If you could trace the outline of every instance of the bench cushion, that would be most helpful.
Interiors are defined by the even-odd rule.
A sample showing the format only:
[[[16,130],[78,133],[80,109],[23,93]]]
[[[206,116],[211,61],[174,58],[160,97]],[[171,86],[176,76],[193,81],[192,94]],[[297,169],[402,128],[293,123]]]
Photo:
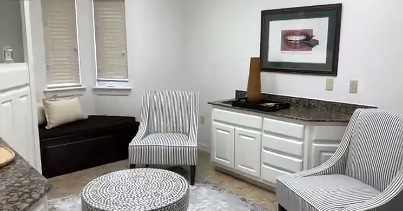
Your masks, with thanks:
[[[40,140],[59,137],[88,132],[94,132],[107,129],[121,126],[137,124],[135,117],[106,116],[98,116],[93,115],[88,117],[88,119],[78,121],[50,129],[45,128],[46,124],[39,125],[39,132]]]

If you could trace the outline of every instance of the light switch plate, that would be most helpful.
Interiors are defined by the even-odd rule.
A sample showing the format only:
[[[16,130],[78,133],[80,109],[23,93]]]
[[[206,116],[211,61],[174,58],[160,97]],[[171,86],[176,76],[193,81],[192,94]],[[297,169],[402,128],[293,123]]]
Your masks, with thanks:
[[[329,78],[327,79],[326,80],[326,88],[324,88],[328,91],[333,91],[334,83],[334,79],[333,78]]]
[[[205,120],[204,116],[202,115],[201,114],[200,119],[201,124],[204,124]]]
[[[349,89],[349,93],[358,93],[358,81],[356,80],[351,80],[350,82]]]

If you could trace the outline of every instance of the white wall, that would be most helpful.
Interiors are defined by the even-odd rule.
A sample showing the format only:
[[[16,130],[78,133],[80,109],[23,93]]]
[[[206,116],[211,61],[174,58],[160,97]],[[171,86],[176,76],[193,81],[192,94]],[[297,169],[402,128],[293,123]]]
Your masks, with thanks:
[[[81,82],[87,89],[83,96],[80,97],[84,111],[88,114],[95,114],[95,104],[94,95],[91,89],[95,82],[95,54],[93,44],[92,9],[91,1],[77,1],[77,15],[79,43]],[[42,17],[41,0],[31,0],[32,25],[33,37],[34,64],[35,78],[35,87],[37,91],[36,96],[38,102],[45,98],[44,91],[47,85],[46,73],[45,50],[43,35],[43,28]]]
[[[260,40],[260,10],[343,2],[343,9],[338,76],[335,79],[334,92],[325,91],[325,83],[326,77],[297,75],[276,73],[262,73],[262,88],[264,92],[337,101],[374,105],[403,113],[403,99],[401,95],[403,88],[401,81],[403,77],[403,64],[402,60],[403,50],[399,45],[403,35],[403,29],[396,24],[403,22],[403,13],[399,12],[403,5],[403,1],[393,0],[389,1],[369,0],[364,1],[358,0],[248,0],[188,0],[185,7],[186,15],[186,46],[185,69],[191,72],[191,88],[201,90],[201,115],[206,116],[206,125],[201,125],[199,136],[202,144],[210,146],[210,107],[206,102],[233,97],[235,89],[246,89],[250,57],[259,56]],[[348,84],[351,79],[359,81],[359,94],[348,94]]]
[[[124,115],[135,116],[140,120],[141,97],[142,93],[148,90],[164,90],[183,89],[185,85],[192,82],[186,81],[186,75],[188,71],[184,67],[184,46],[185,42],[184,31],[184,0],[126,0],[126,20],[128,65],[129,69],[129,78],[132,89],[130,96],[96,96],[96,110],[98,114],[119,115]]]
[[[90,1],[77,1],[83,5],[80,10],[78,19],[81,24],[79,29],[82,73],[83,84],[88,87],[84,99],[86,110],[98,114],[140,116],[141,95],[144,91],[160,89],[184,89],[201,91],[200,112],[205,118],[205,124],[200,126],[199,136],[200,144],[210,146],[210,107],[206,102],[233,97],[235,89],[246,89],[250,57],[259,56],[260,30],[260,10],[343,2],[343,8],[339,69],[333,92],[324,91],[326,77],[284,74],[278,73],[262,73],[262,88],[264,92],[337,101],[374,105],[402,113],[403,102],[398,94],[403,87],[399,80],[403,78],[402,63],[403,48],[399,47],[399,38],[403,36],[403,30],[396,24],[403,21],[403,15],[398,8],[403,8],[403,1],[392,0],[387,3],[377,0],[368,0],[364,2],[359,0],[226,0],[126,0],[126,13],[129,77],[132,90],[131,96],[95,96],[90,88],[95,84],[95,66],[90,23]],[[42,23],[39,17],[35,22],[37,27],[33,26],[37,39],[35,51],[35,73],[39,96],[46,85],[46,78],[42,34]],[[351,79],[359,80],[359,94],[348,94],[348,84]],[[40,0],[33,0],[33,11],[40,17]]]
[[[21,15],[20,5],[20,1],[0,0],[0,63],[2,63],[4,59],[3,58],[3,48],[10,46],[13,50],[14,62],[24,62],[23,37]]]

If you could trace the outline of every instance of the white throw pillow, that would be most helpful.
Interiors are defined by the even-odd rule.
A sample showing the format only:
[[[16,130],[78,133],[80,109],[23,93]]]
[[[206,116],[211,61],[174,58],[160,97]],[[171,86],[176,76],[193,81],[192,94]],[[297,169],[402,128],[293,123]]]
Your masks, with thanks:
[[[37,103],[37,111],[38,121],[38,125],[41,125],[46,122],[45,112],[44,109],[44,105],[43,107],[42,103]]]
[[[59,100],[47,99],[43,100],[43,104],[45,111],[45,115],[47,120],[47,124],[46,129],[50,129],[64,124],[73,122],[78,120],[87,119],[88,117],[82,111],[79,99],[76,97],[69,99],[57,99]]]

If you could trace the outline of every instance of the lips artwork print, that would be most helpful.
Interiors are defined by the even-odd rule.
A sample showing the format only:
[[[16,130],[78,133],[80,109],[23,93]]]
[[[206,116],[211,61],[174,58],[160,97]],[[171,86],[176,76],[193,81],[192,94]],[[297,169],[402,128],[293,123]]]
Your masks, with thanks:
[[[282,30],[281,35],[281,51],[286,52],[302,52],[307,53],[312,52],[315,47],[319,45],[319,40],[315,39],[315,36],[313,32],[313,29],[301,29],[299,30]]]
[[[329,4],[327,5],[320,5],[304,7],[285,8],[270,10],[263,10],[261,13],[261,38],[260,49],[261,71],[274,72],[280,72],[298,74],[305,74],[322,75],[337,76],[340,37],[342,12],[342,4]]]

